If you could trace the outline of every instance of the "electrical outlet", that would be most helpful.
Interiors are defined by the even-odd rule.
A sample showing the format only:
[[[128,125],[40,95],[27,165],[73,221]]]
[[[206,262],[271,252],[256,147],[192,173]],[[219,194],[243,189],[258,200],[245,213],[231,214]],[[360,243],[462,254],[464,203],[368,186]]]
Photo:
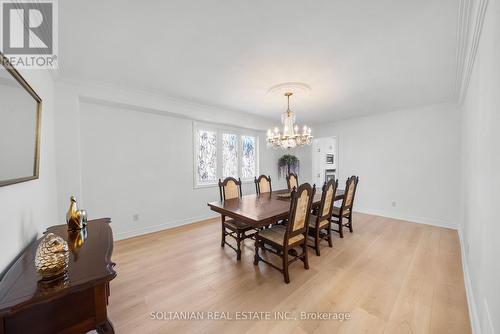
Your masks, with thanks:
[[[135,221],[138,221],[139,219],[139,214],[133,214],[132,218],[134,222]]]
[[[396,201],[392,201],[391,205],[393,206],[391,207],[396,207]]]

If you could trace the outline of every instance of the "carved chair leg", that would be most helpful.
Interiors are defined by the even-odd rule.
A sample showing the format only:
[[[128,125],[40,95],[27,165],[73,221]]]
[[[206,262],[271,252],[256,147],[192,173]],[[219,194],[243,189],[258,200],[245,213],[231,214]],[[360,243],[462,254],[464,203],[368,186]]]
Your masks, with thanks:
[[[316,255],[319,256],[320,256],[320,230],[318,227],[315,232],[315,247]]]
[[[255,243],[255,250],[254,261],[254,265],[258,265],[259,259],[260,258],[259,255],[259,239],[256,238]]]
[[[283,270],[284,280],[286,284],[290,283],[288,265],[288,250],[284,248],[282,256],[283,264]]]
[[[340,218],[339,221],[338,226],[339,224],[339,230],[340,238],[341,238],[345,237],[343,235],[343,218]]]
[[[333,243],[331,229],[331,222],[328,226],[327,230],[328,238],[328,243],[330,248],[333,247]]]
[[[225,247],[225,239],[226,233],[224,224],[224,220],[222,223],[222,232],[221,243],[221,247]]]
[[[304,242],[302,247],[303,249],[303,257],[304,267],[307,271],[309,269],[308,256],[307,246],[307,242]],[[318,254],[319,252],[319,246],[318,248]]]
[[[349,218],[349,229],[351,233],[353,233],[352,222],[352,215],[350,215]]]
[[[237,232],[237,260],[241,260],[241,233],[239,232]]]

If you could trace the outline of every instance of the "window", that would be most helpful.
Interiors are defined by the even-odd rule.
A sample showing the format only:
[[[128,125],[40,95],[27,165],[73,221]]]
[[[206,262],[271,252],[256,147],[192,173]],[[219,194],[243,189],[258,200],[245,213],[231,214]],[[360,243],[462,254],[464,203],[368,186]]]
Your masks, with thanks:
[[[235,134],[228,134],[224,133],[222,137],[222,145],[223,153],[222,162],[223,166],[222,169],[222,174],[223,178],[230,176],[234,177],[238,177],[238,151],[237,140],[238,136]]]
[[[217,133],[212,131],[198,131],[198,144],[197,175],[197,179],[198,183],[203,184],[208,184],[213,183],[217,181]]]
[[[242,156],[241,171],[242,179],[252,178],[256,175],[255,170],[256,160],[255,137],[245,136],[241,136],[242,148]]]
[[[257,174],[258,170],[258,137],[251,132],[242,133],[238,130],[234,129],[217,129],[212,126],[197,125],[194,127],[195,187],[202,186],[212,186],[217,184],[219,178],[225,178],[231,176],[236,178],[240,177],[244,181],[252,181]]]

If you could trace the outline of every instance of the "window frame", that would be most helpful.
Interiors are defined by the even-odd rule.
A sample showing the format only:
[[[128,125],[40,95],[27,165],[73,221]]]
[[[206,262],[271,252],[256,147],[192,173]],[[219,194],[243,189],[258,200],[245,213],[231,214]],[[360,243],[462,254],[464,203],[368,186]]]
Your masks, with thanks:
[[[222,138],[223,134],[233,134],[237,135],[237,148],[238,160],[237,165],[238,175],[236,178],[241,177],[242,169],[242,136],[249,136],[255,138],[255,176],[259,175],[260,154],[260,146],[259,148],[260,138],[259,131],[255,130],[209,123],[193,122],[193,129],[192,133],[193,143],[193,159],[192,163],[193,169],[193,189],[204,188],[218,187],[218,180],[223,178],[223,143]],[[199,142],[198,144],[198,131],[212,131],[216,133],[216,181],[212,183],[199,183],[197,175]],[[241,179],[242,183],[248,184],[254,182],[254,177],[246,179]]]

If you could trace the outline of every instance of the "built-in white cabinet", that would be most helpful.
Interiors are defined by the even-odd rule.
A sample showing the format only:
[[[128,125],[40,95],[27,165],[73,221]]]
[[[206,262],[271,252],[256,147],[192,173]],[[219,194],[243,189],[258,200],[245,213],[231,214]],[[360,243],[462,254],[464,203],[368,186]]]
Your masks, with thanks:
[[[325,137],[323,138],[317,138],[313,140],[313,155],[312,159],[313,181],[319,187],[323,185],[323,183],[327,181],[331,178],[338,178],[338,152],[337,137]]]

